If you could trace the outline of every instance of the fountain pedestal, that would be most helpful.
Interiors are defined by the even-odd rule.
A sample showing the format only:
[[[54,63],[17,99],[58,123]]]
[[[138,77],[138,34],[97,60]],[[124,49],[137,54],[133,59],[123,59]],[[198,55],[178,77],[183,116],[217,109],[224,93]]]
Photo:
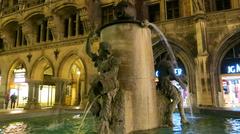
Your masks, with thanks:
[[[121,59],[121,63],[119,73],[120,90],[122,91],[122,103],[123,113],[121,113],[123,116],[123,133],[128,133],[134,131],[151,129],[156,128],[160,126],[159,116],[159,112],[157,102],[158,101],[157,96],[155,80],[154,62],[152,48],[151,35],[151,31],[146,27],[141,27],[138,23],[130,22],[124,22],[106,26],[102,28],[100,33],[101,41],[107,42],[111,45],[112,49],[113,55]]]

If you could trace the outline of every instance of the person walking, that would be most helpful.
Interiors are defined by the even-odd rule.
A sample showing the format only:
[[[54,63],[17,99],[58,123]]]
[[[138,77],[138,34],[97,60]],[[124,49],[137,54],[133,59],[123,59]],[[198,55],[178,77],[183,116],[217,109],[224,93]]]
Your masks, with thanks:
[[[12,94],[10,97],[11,101],[11,109],[15,108],[16,100],[17,100],[17,96],[14,94],[16,93]]]

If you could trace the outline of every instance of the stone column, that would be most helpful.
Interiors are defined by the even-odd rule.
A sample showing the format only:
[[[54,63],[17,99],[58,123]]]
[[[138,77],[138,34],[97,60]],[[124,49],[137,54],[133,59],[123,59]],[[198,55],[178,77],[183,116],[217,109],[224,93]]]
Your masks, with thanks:
[[[76,33],[74,34],[78,35],[79,33],[79,29],[78,31],[79,27],[79,23],[80,19],[79,21],[80,16],[79,18],[80,14],[79,16],[80,12],[78,9],[76,16],[76,28],[75,26]]]
[[[161,0],[160,3],[160,21],[165,21],[166,19],[166,2],[165,4],[166,1],[165,0]]]
[[[27,110],[36,109],[40,109],[41,107],[38,101],[39,91],[39,86],[42,82],[43,81],[31,80],[26,81],[28,82],[29,89],[28,94],[28,101],[25,107],[23,108]]]
[[[67,85],[72,81],[68,80],[59,78],[53,78],[55,81],[56,86],[55,93],[55,102],[54,106],[55,108],[60,107],[64,104],[65,99],[64,92],[67,92],[65,91],[67,87]]]
[[[196,78],[197,104],[200,105],[213,105],[212,98],[212,91],[210,85],[210,75],[209,69],[210,69],[208,65],[209,65],[209,58],[207,43],[206,26],[205,17],[204,15],[206,14],[198,14],[195,19],[196,21],[195,25],[196,31],[196,36],[197,48],[198,54],[195,60],[196,60]]]
[[[230,0],[231,2],[231,7],[234,8],[239,8],[240,6],[240,0]]]
[[[72,18],[70,16],[68,19],[68,38],[71,37],[72,31]]]
[[[0,92],[0,109],[3,109],[5,104],[4,105],[5,101],[5,95],[8,91],[9,92],[7,88],[7,78],[8,74],[7,76],[7,71],[5,72],[4,73],[2,69],[1,71],[2,71],[0,75],[1,77]]]
[[[123,124],[124,124],[123,130],[118,129],[124,133],[129,133],[133,131],[142,130],[146,130],[156,128],[160,125],[159,121],[157,104],[157,100],[155,83],[154,62],[152,49],[151,36],[151,32],[147,27],[142,27],[136,23],[118,23],[106,27],[101,30],[101,40],[109,43],[112,47],[113,51],[113,55],[121,59],[121,63],[119,73],[120,90],[123,91],[123,109],[124,113],[118,113],[120,114],[124,114]]]

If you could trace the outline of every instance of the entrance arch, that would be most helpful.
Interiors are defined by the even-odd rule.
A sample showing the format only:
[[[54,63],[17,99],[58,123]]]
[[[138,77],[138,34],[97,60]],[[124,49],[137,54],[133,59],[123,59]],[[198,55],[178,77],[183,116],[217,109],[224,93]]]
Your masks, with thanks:
[[[40,105],[40,106],[45,107],[50,107],[54,105],[55,103],[55,94],[56,90],[55,81],[52,79],[54,75],[54,71],[52,63],[45,57],[41,57],[35,62],[32,68],[31,75],[30,74],[31,79],[29,82],[33,85],[34,89],[33,89],[35,93],[35,98]]]
[[[213,86],[214,96],[215,105],[220,106],[218,107],[223,107],[225,106],[224,97],[222,75],[224,75],[221,69],[222,65],[222,63],[226,55],[228,55],[229,51],[239,44],[240,42],[240,30],[235,30],[225,37],[222,42],[217,46],[219,47],[215,49],[213,53],[215,54],[212,59],[213,62],[212,63],[210,66],[210,72],[213,72],[211,76],[211,80],[212,80],[214,84],[211,86]]]
[[[79,56],[75,54],[71,54],[65,58],[60,65],[59,73],[58,74],[60,78],[64,79],[71,80],[71,84],[67,86],[67,88],[65,92],[65,96],[64,105],[77,106],[83,107],[85,98],[87,96],[86,83],[86,74],[85,67],[83,62]]]
[[[27,102],[28,94],[28,83],[26,83],[26,81],[27,71],[26,66],[23,60],[19,59],[17,59],[12,65],[9,70],[8,72],[7,89],[6,94],[10,95],[9,96],[9,97],[14,94],[17,96],[16,107],[24,107]]]
[[[234,107],[240,107],[240,39],[234,43],[234,46],[228,47],[227,51],[225,51],[223,57],[221,61],[220,68],[220,77],[221,91],[220,91],[222,94],[222,106],[227,107],[233,108]]]

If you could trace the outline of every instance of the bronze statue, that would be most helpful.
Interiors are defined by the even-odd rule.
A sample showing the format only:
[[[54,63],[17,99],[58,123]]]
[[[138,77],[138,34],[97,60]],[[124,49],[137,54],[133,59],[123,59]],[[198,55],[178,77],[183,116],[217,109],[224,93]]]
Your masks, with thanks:
[[[203,0],[192,0],[193,4],[193,8],[195,13],[203,12],[205,10]]]
[[[145,0],[123,0],[119,2],[118,2],[114,9],[114,15],[117,20],[138,20],[142,21],[146,19],[147,17],[147,12],[146,12],[147,10],[146,5],[144,1]]]
[[[89,55],[94,63],[95,67],[97,68],[98,74],[91,85],[92,86],[90,90],[92,98],[96,98],[95,97],[100,95],[101,97],[96,105],[100,108],[98,112],[98,115],[100,119],[100,128],[99,133],[102,134],[107,134],[111,133],[109,128],[111,124],[110,123],[112,119],[112,103],[119,89],[119,83],[117,77],[118,77],[118,73],[120,62],[120,60],[112,55],[111,54],[111,46],[106,42],[100,42],[100,45],[98,50],[98,54],[93,53],[92,54],[90,45],[92,44],[90,40],[88,38],[86,50],[88,55]]]
[[[181,122],[184,124],[188,124],[188,122],[185,115],[183,105],[183,100],[181,94],[181,93],[176,87],[171,84],[171,80],[176,80],[184,90],[186,87],[184,83],[175,75],[174,70],[174,66],[170,61],[168,53],[165,53],[165,54],[158,65],[157,64],[157,68],[160,72],[158,77],[159,81],[157,84],[157,88],[163,96],[164,95],[169,101],[169,103],[166,115],[166,122],[169,127],[171,127],[173,126],[172,119],[172,114],[174,111],[176,107],[177,104],[178,108],[181,118]]]

